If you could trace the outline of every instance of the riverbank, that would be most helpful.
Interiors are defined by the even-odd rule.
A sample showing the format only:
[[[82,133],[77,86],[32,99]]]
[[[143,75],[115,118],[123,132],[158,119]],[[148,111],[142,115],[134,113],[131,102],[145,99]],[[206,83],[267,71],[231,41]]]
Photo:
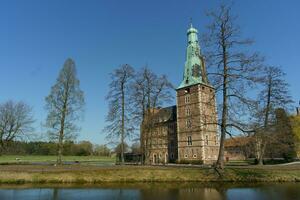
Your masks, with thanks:
[[[0,168],[0,184],[16,184],[37,183],[70,184],[70,183],[79,184],[119,183],[146,182],[300,182],[300,165],[286,166],[243,167],[229,167],[224,170],[221,178],[214,169],[197,167],[145,166],[119,166],[103,167],[88,165],[67,165],[61,166],[39,165],[2,165]]]

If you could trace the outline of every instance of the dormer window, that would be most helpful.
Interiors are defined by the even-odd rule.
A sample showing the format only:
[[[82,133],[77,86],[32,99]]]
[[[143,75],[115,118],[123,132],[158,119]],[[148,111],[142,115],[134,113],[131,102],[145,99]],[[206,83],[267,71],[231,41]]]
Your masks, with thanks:
[[[196,64],[193,66],[192,73],[194,77],[200,77],[200,66]]]

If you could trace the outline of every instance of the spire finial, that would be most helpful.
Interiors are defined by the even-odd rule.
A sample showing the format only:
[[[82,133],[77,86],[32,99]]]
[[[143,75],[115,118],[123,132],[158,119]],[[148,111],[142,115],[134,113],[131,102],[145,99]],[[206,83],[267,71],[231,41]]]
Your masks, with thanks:
[[[190,28],[193,28],[192,23],[192,17],[190,17]]]

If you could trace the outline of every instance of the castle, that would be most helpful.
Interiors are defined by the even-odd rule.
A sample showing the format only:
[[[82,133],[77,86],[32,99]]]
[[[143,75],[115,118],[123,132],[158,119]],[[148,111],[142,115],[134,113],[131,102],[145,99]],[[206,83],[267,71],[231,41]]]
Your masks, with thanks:
[[[144,150],[145,162],[151,164],[168,163],[172,162],[202,164],[211,164],[217,160],[219,149],[219,141],[217,133],[217,116],[215,90],[209,83],[206,72],[205,62],[204,58],[201,54],[200,47],[198,40],[198,31],[191,25],[187,32],[187,46],[183,80],[176,90],[177,95],[177,105],[164,108],[153,108],[153,115],[152,119],[153,123],[151,129],[141,127],[141,146]],[[151,137],[149,142],[145,140],[146,135]]]

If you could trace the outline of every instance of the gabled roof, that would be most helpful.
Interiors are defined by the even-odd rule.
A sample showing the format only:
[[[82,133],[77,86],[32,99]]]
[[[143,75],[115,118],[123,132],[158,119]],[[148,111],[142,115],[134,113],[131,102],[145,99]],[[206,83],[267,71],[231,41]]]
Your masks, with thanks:
[[[175,105],[173,106],[162,108],[157,109],[157,111],[154,116],[154,118],[156,122],[157,123],[161,123],[173,121],[176,121],[177,118],[176,107]]]

